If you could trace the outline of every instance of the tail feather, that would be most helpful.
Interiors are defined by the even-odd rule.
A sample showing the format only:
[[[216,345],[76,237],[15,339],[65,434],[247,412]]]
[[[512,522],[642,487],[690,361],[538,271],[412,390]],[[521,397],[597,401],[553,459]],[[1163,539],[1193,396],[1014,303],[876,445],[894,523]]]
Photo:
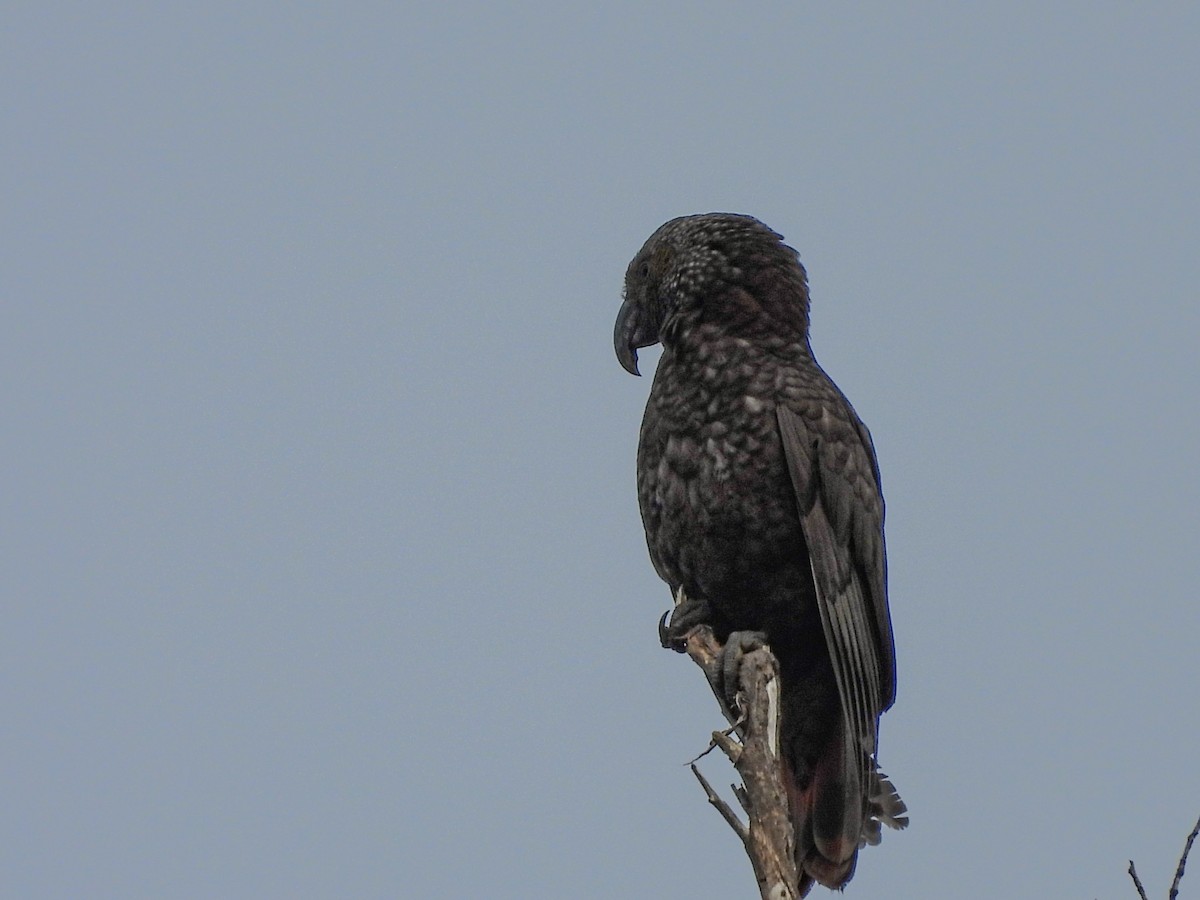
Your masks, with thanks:
[[[862,762],[851,759],[840,728],[819,757],[805,785],[801,788],[786,761],[784,765],[784,785],[790,804],[795,837],[796,860],[800,873],[801,896],[805,895],[814,881],[833,889],[842,889],[854,874],[859,848],[880,843],[882,825],[901,830],[908,824],[907,809],[892,783],[876,769],[873,760],[869,760],[864,772],[868,782],[865,790],[858,780]]]
[[[877,845],[881,839],[881,824],[895,830],[903,830],[909,823],[906,805],[889,779],[878,769],[873,768],[871,774],[871,789],[868,794],[868,813],[865,821],[860,845]]]

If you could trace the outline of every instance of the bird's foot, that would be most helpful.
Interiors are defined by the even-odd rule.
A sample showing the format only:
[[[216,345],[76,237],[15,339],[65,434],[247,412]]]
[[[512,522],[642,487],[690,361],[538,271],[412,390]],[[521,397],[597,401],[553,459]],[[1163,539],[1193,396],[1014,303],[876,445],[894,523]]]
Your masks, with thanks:
[[[712,625],[712,608],[706,599],[690,597],[681,586],[675,592],[675,607],[663,614],[659,624],[659,636],[662,647],[681,653],[686,652],[686,639],[691,630],[700,625]]]
[[[738,694],[739,690],[741,665],[746,656],[752,652],[767,646],[766,634],[758,631],[736,631],[731,633],[722,648],[715,669],[716,682],[713,686],[730,711],[739,712]]]

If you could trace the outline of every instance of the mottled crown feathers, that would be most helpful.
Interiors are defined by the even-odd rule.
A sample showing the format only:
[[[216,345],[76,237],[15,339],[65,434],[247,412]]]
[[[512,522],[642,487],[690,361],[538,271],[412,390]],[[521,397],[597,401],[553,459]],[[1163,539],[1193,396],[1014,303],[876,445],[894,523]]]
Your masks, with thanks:
[[[751,337],[771,332],[799,342],[807,339],[809,303],[806,274],[795,250],[783,243],[780,235],[751,216],[727,213],[710,213],[674,218],[655,231],[626,268],[625,303],[618,323],[617,352],[628,371],[636,371],[636,349],[661,341],[669,347],[677,338],[692,334],[701,322],[721,328],[727,335]]]

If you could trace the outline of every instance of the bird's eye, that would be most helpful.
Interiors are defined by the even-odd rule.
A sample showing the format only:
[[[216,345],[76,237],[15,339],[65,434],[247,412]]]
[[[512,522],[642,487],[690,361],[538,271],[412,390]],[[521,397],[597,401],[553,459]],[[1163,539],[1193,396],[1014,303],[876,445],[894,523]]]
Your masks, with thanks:
[[[641,265],[639,270],[641,277],[648,278],[650,271],[650,267],[648,262],[643,262]]]

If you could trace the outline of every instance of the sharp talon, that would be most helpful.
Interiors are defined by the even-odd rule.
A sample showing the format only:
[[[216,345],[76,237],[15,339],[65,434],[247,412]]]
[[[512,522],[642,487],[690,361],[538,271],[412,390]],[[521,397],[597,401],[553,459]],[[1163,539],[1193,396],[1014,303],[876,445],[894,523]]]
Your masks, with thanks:
[[[670,616],[672,611],[668,610],[661,617],[658,627],[658,631],[662,648],[671,649],[668,630],[667,621]]]
[[[711,619],[711,611],[707,602],[687,596],[681,588],[676,593],[676,605],[661,616],[659,624],[659,632],[660,642],[663,647],[679,653],[685,653],[687,637],[696,626],[709,623]]]

